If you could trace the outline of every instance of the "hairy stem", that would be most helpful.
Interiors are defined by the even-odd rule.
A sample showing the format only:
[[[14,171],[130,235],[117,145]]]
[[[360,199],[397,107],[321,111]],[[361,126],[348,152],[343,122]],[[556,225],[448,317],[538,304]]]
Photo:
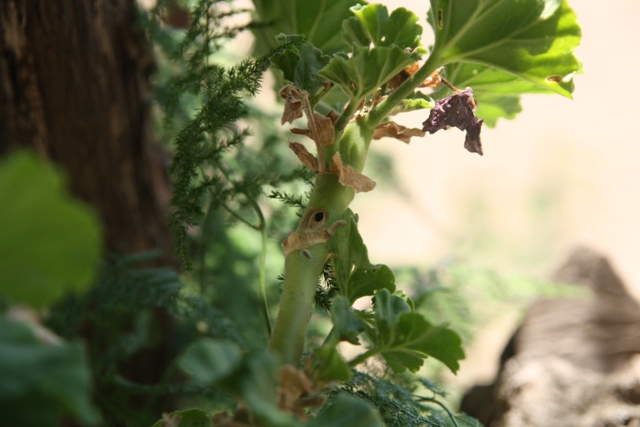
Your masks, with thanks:
[[[393,108],[401,102],[408,96],[426,79],[439,67],[443,65],[438,51],[433,51],[421,68],[394,91],[384,100],[374,107],[367,115],[365,119],[369,127],[374,128],[391,112]]]
[[[297,366],[302,355],[308,323],[317,285],[328,255],[327,242],[313,245],[290,253],[285,259],[285,277],[279,312],[270,341],[270,349],[281,355],[283,363]],[[332,173],[318,174],[307,208],[302,216],[301,225],[312,215],[320,210],[326,215],[325,230],[341,218],[353,199],[355,191],[352,187],[341,185],[337,175]],[[329,155],[339,149],[343,162],[361,172],[364,166],[370,141],[373,133],[360,122],[352,121],[345,129],[340,140],[325,149]],[[303,234],[310,231],[299,227],[296,232]]]

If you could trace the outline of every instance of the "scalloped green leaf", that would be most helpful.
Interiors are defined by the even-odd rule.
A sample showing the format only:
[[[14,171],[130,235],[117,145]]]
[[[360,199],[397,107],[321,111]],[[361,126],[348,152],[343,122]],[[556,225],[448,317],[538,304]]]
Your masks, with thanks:
[[[395,372],[400,373],[408,369],[414,373],[423,365],[424,359],[430,356],[439,360],[455,373],[459,368],[459,360],[464,358],[461,339],[457,333],[443,325],[437,326],[430,323],[421,314],[413,312],[410,306],[405,299],[399,296],[390,294],[387,290],[383,289],[378,292],[374,298],[375,321],[376,329],[370,328],[367,331],[378,352]]]
[[[385,289],[377,293],[374,298],[375,316],[374,316],[376,324],[380,330],[383,330],[396,322],[401,314],[407,312],[411,312],[411,308],[405,299],[397,295],[393,295]]]
[[[353,16],[349,8],[360,3],[356,0],[330,0],[320,1],[298,0],[253,0],[258,20],[269,25],[256,27],[252,30],[256,36],[255,46],[257,55],[266,53],[276,45],[275,38],[279,33],[290,34],[304,34],[307,40],[326,54],[330,55],[344,50],[348,47],[342,37],[342,25],[344,20]]]
[[[581,32],[574,13],[565,0],[470,0],[462,3],[451,0],[432,0],[428,19],[435,32],[436,39],[432,54],[438,55],[441,63],[470,62],[495,68],[512,74],[524,80],[570,98],[573,90],[573,76],[581,70],[581,64],[573,52],[580,42]]]
[[[309,42],[299,42],[290,49],[272,59],[272,64],[282,71],[285,79],[293,83],[299,88],[308,92],[311,98],[312,104],[315,104],[314,99],[316,94],[326,80],[317,73],[328,64],[331,58],[323,53],[322,51]],[[294,38],[301,36],[291,36],[279,35],[277,40],[281,43],[289,42]]]
[[[405,52],[397,46],[390,47],[377,47],[371,50],[367,47],[355,47],[352,58],[334,57],[327,66],[320,71],[320,75],[337,84],[353,100],[360,100],[371,94],[379,87],[416,60],[414,56]]]
[[[397,8],[389,16],[386,6],[379,4],[371,4],[367,5],[358,5],[350,8],[360,23],[368,39],[372,42],[374,46],[397,46],[403,49],[407,48],[414,49],[422,45],[420,42],[422,31],[422,27],[417,24],[418,18],[414,13],[404,8]],[[357,38],[350,40],[359,42],[363,39],[359,33]],[[353,23],[347,25],[351,27]],[[368,45],[368,43],[360,45]]]
[[[358,335],[365,330],[365,325],[362,320],[355,316],[351,308],[351,302],[346,297],[339,295],[334,300],[332,304],[332,321],[334,325],[335,331],[338,335],[340,341],[347,341],[353,344],[359,344]]]
[[[371,265],[358,268],[353,271],[350,276],[347,283],[347,296],[351,303],[364,296],[374,295],[377,290],[386,289],[391,292],[395,292],[395,275],[388,266],[380,264],[378,265]]]
[[[318,380],[323,381],[347,381],[352,377],[351,369],[348,364],[333,345],[323,345],[314,352],[315,358],[314,373]]]
[[[513,119],[522,109],[520,103],[520,94],[546,94],[555,93],[548,89],[522,79],[512,74],[496,69],[477,64],[465,63],[456,63],[446,65],[443,74],[451,84],[459,88],[473,87],[474,97],[478,102],[477,117],[482,118],[487,126],[494,127],[499,118]],[[442,98],[448,94],[449,89],[442,85],[431,95],[437,98]]]
[[[395,292],[395,277],[389,268],[383,265],[372,265],[369,260],[367,249],[359,233],[353,212],[348,209],[342,219],[346,221],[347,225],[338,229],[329,242],[329,251],[336,255],[331,261],[335,278],[342,295],[346,297],[351,304],[360,297],[372,295],[380,289],[386,289],[390,292]]]
[[[99,264],[102,246],[101,226],[93,211],[69,195],[62,175],[50,165],[32,154],[25,152],[18,152],[2,160],[0,167],[0,224],[5,224],[0,229],[0,275],[1,293],[21,303],[26,303],[38,308],[46,307],[68,291],[81,291],[90,285]]]

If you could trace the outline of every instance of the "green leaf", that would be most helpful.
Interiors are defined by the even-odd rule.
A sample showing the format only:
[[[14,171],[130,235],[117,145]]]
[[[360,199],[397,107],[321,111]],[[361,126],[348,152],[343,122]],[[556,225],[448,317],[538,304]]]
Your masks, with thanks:
[[[348,299],[351,305],[360,297],[372,295],[379,289],[387,289],[391,292],[395,292],[395,277],[389,268],[383,265],[372,265],[369,260],[367,249],[358,231],[352,210],[347,210],[342,219],[346,221],[347,225],[338,229],[329,242],[329,251],[338,256],[331,260],[333,270],[340,292]]]
[[[342,24],[344,20],[352,16],[349,8],[359,3],[357,0],[332,0],[320,1],[298,0],[253,0],[259,20],[268,24],[254,29],[256,37],[256,52],[259,56],[275,46],[275,38],[279,33],[290,34],[304,34],[306,39],[323,52],[330,55],[342,51],[347,48],[342,38]]]
[[[435,32],[436,40],[432,53],[439,56],[442,64],[461,62],[467,62],[487,66],[510,73],[526,81],[568,97],[573,90],[573,77],[582,67],[572,51],[578,46],[581,34],[575,15],[565,0],[470,0],[462,3],[451,0],[432,0],[428,19]]]
[[[273,64],[283,71],[284,78],[293,83],[299,88],[307,91],[312,99],[312,105],[315,103],[313,98],[326,80],[319,76],[318,72],[329,63],[330,57],[324,54],[311,43],[307,42],[302,42],[272,60]],[[280,35],[278,42],[290,42],[293,36],[288,36]]]
[[[380,264],[381,265],[371,265],[364,267],[360,267],[353,271],[350,276],[347,283],[347,293],[346,295],[351,302],[355,302],[358,298],[370,295],[374,295],[377,290],[386,289],[392,292],[395,290],[395,276],[388,266]]]
[[[421,46],[420,40],[422,32],[422,27],[417,24],[418,18],[414,13],[404,8],[395,9],[389,17],[386,6],[379,4],[371,4],[367,5],[358,5],[351,8],[351,9],[364,31],[359,31],[356,29],[352,17],[344,27],[347,31],[349,41],[354,42],[362,46],[368,46],[369,42],[362,43],[363,39],[363,34],[375,46],[397,46],[403,49],[408,48],[412,50]]]
[[[0,162],[0,224],[4,224],[0,229],[0,275],[1,293],[20,302],[41,308],[50,304],[69,290],[82,291],[91,283],[100,259],[102,242],[100,225],[94,213],[85,206],[68,195],[62,175],[40,159],[26,152],[17,152]]]
[[[545,94],[554,93],[550,90],[524,80],[512,74],[496,69],[476,64],[464,63],[446,65],[444,73],[448,81],[458,88],[473,87],[474,97],[478,103],[477,117],[484,119],[484,123],[490,127],[494,127],[498,118],[513,119],[522,109],[520,103],[520,94],[530,93],[535,94]],[[441,86],[431,95],[438,98],[446,96],[448,88]]]
[[[351,377],[351,370],[348,364],[333,345],[323,345],[314,352],[315,358],[314,373],[318,380],[327,382],[334,381],[348,381]]]
[[[343,296],[339,295],[334,300],[332,304],[332,319],[335,330],[339,337],[339,341],[347,341],[353,344],[359,344],[358,335],[365,330],[364,322],[353,314],[350,300]]]
[[[380,331],[384,331],[390,326],[394,324],[398,321],[399,316],[403,313],[411,311],[411,307],[404,298],[391,294],[385,289],[378,292],[374,297],[375,317],[375,321]]]
[[[205,411],[198,409],[186,409],[188,410],[176,411],[168,414],[167,418],[175,422],[170,425],[173,427],[212,427],[213,425],[211,418],[211,414]],[[155,423],[152,427],[166,427],[167,424],[163,418]]]
[[[202,338],[189,346],[182,357],[178,361],[178,366],[191,376],[197,382],[207,384],[214,384],[228,377],[237,370],[240,365],[242,356],[240,351],[234,344],[209,338]]]
[[[84,424],[97,424],[98,416],[90,401],[91,391],[91,380],[82,345],[76,342],[51,345],[42,344],[28,325],[23,323],[0,320],[0,397],[0,409],[4,426],[59,426],[63,418],[71,417],[80,421]]]
[[[360,100],[370,95],[379,87],[403,69],[415,62],[417,58],[395,45],[391,47],[377,47],[371,50],[367,47],[355,47],[352,58],[334,57],[328,65],[320,71],[320,75],[339,85],[346,94],[353,100]]]
[[[434,99],[430,96],[425,95],[420,92],[414,92],[413,94],[406,98],[400,103],[391,111],[390,115],[393,115],[405,112],[424,109],[430,109],[434,107],[435,103]]]
[[[320,411],[317,417],[312,420],[308,423],[308,427],[385,427],[377,411],[369,404],[361,400],[346,394],[339,394],[334,403]]]
[[[434,326],[421,315],[412,311],[411,307],[403,297],[392,295],[385,289],[378,291],[374,299],[375,319],[376,329],[367,329],[374,346],[393,370],[398,373],[408,369],[414,373],[421,367],[425,358],[431,356],[441,361],[455,373],[459,368],[458,361],[464,358],[464,352],[461,346],[461,339],[456,333],[445,326]]]

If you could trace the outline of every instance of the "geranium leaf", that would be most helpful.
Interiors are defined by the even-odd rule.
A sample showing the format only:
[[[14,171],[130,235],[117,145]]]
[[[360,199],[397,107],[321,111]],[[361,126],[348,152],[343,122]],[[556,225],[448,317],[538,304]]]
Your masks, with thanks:
[[[269,25],[256,27],[253,31],[256,36],[256,54],[263,54],[275,46],[275,38],[279,33],[290,34],[304,34],[307,40],[326,54],[332,54],[343,51],[347,46],[342,37],[342,27],[343,21],[351,16],[349,8],[359,3],[357,0],[329,0],[325,1],[287,0],[274,1],[270,0],[253,0],[259,20]]]
[[[501,70],[477,64],[465,63],[455,63],[446,66],[443,74],[451,84],[459,88],[473,87],[474,97],[479,105],[476,114],[487,126],[494,127],[498,118],[513,119],[522,109],[520,103],[520,94],[530,93],[535,94],[548,94],[553,92],[546,88],[542,87]],[[442,85],[431,95],[437,98],[445,96],[449,89]]]
[[[359,334],[364,331],[365,325],[363,321],[354,315],[351,308],[351,303],[345,296],[337,296],[332,303],[332,320],[340,341],[347,341],[353,344],[359,344],[358,337]]]
[[[358,5],[351,8],[351,10],[356,16],[369,40],[376,46],[390,46],[395,45],[402,48],[414,49],[421,46],[420,39],[422,32],[422,27],[417,24],[418,18],[414,13],[404,8],[395,9],[390,16],[386,7],[380,4],[370,4],[368,5]],[[361,41],[362,37],[359,32],[355,32],[356,36],[355,41]],[[347,26],[352,27],[354,23],[350,22]]]
[[[374,345],[390,367],[396,372],[402,372],[408,369],[414,373],[421,367],[425,358],[431,356],[441,361],[455,373],[459,368],[458,361],[464,358],[464,354],[459,335],[445,326],[437,326],[430,323],[420,313],[415,313],[405,299],[399,296],[390,294],[386,289],[378,291],[374,299],[375,319],[376,329],[369,328],[367,332]]]
[[[463,4],[452,0],[431,0],[431,9],[429,13],[429,20],[437,38],[432,52],[440,57],[441,63],[469,62],[487,66],[505,71],[534,84],[570,98],[573,90],[573,77],[581,68],[581,64],[572,51],[579,44],[581,33],[574,13],[565,0],[524,0],[515,2],[511,0],[469,0]]]
[[[375,294],[379,289],[385,289],[391,292],[395,292],[395,277],[390,269],[383,265],[372,265],[369,260],[367,249],[358,231],[352,210],[347,210],[343,218],[347,224],[336,231],[329,242],[329,251],[336,255],[331,261],[336,281],[342,295],[346,297],[351,304],[361,297]]]
[[[320,75],[337,84],[352,100],[360,100],[366,97],[396,74],[416,60],[416,56],[405,52],[397,46],[390,47],[377,47],[370,50],[368,47],[355,47],[352,58],[334,57],[328,65],[320,71]]]
[[[323,55],[322,51],[309,42],[299,42],[296,46],[286,51],[281,55],[275,57],[271,62],[282,71],[285,79],[295,84],[295,86],[308,92],[313,106],[313,98],[326,80],[318,75],[318,72],[328,64],[330,60],[329,56]],[[290,36],[280,35],[277,40],[281,43],[289,42],[294,38],[301,36]]]
[[[314,352],[315,360],[314,369],[314,373],[317,379],[321,381],[348,381],[351,377],[351,370],[348,364],[333,345],[323,345]]]

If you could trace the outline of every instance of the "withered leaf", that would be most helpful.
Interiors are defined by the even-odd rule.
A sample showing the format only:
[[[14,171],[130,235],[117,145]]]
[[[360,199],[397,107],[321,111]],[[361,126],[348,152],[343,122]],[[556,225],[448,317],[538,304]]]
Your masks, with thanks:
[[[394,90],[398,87],[403,83],[417,71],[420,67],[418,62],[414,62],[413,64],[407,67],[402,70],[388,81],[387,82],[387,86],[390,90]]]
[[[331,118],[324,116],[318,112],[314,112],[312,117],[308,118],[308,125],[310,132],[310,136],[320,147],[324,147],[330,145],[334,142],[335,130]]]
[[[422,88],[426,87],[431,88],[435,88],[441,84],[442,82],[442,78],[440,74],[442,67],[441,67],[432,72],[429,77],[428,77],[418,86]]]
[[[324,116],[320,113],[314,112],[311,120],[308,120],[309,129],[305,129],[295,128],[291,129],[292,133],[306,136],[315,141],[319,149],[326,146],[330,145],[334,142],[335,132],[333,124],[333,120],[329,117]]]
[[[329,227],[327,229],[316,232],[311,232],[299,233],[295,231],[289,234],[286,239],[282,243],[282,247],[285,257],[286,258],[290,253],[321,243],[327,242],[339,227],[346,225],[346,221],[340,220],[335,222]]]
[[[281,120],[281,124],[287,123],[292,123],[296,119],[302,117],[304,106],[305,108],[304,102],[307,102],[308,96],[307,92],[298,88],[294,84],[290,84],[280,89],[279,96],[285,100],[285,106]]]
[[[367,192],[372,190],[376,187],[376,182],[355,170],[351,166],[343,164],[339,152],[336,152],[332,158],[330,168],[331,172],[337,174],[339,178],[339,182],[343,185],[353,187],[356,192]]]
[[[411,137],[418,136],[422,137],[425,136],[425,132],[416,128],[408,128],[391,121],[380,124],[376,127],[374,131],[373,139],[380,139],[384,137],[389,137],[397,139],[408,144],[410,141]]]
[[[319,170],[319,163],[315,156],[312,155],[303,144],[295,142],[290,142],[289,146],[294,152],[304,165],[308,167],[317,174]]]
[[[483,155],[480,137],[480,133],[483,121],[475,116],[474,110],[476,106],[472,90],[468,88],[463,91],[437,101],[428,118],[423,124],[423,130],[432,134],[442,129],[447,129],[451,126],[456,127],[467,132],[464,146],[468,151],[477,153]]]
[[[331,236],[327,232],[307,233],[302,234],[294,231],[288,235],[282,243],[282,247],[285,258],[291,253],[314,245],[328,241]]]
[[[280,387],[286,390],[297,398],[306,394],[311,393],[312,389],[312,385],[311,382],[303,372],[290,365],[285,365],[280,368],[278,372],[278,382]]]

